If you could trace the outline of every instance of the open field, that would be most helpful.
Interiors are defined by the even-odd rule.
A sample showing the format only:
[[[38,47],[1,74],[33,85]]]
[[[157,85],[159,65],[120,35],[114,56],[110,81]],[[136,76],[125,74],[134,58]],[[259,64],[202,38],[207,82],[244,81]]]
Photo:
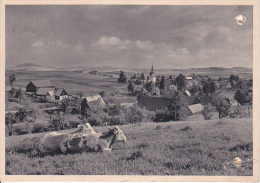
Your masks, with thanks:
[[[14,86],[18,86],[24,88],[25,88],[28,83],[32,80],[38,80],[47,79],[51,80],[54,85],[58,88],[63,88],[70,94],[75,94],[78,92],[82,92],[86,94],[96,94],[100,92],[101,91],[113,92],[114,91],[122,91],[126,90],[127,84],[122,84],[117,82],[118,77],[110,77],[110,75],[95,75],[86,73],[82,73],[67,71],[43,71],[41,72],[15,72],[17,79],[15,83],[14,81]],[[9,72],[7,72],[6,75],[6,84],[8,84],[8,78]]]
[[[231,119],[225,118],[220,120],[185,122],[147,123],[141,123],[137,124],[120,126],[127,138],[127,144],[117,143],[111,153],[81,153],[64,155],[59,153],[52,155],[40,156],[35,152],[34,145],[43,134],[33,134],[20,136],[6,137],[6,174],[19,175],[43,174],[68,175],[100,175],[104,174],[111,175],[232,175],[247,176],[252,175],[253,171],[252,119]],[[240,157],[242,161],[241,166],[237,167],[231,163],[235,157]],[[107,127],[94,127],[95,131],[100,132],[106,131]]]

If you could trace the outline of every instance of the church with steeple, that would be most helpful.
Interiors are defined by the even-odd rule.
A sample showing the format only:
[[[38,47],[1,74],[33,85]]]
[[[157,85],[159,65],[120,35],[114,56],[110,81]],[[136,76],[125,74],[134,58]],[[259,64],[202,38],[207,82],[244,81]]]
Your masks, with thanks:
[[[156,78],[155,73],[153,68],[153,64],[150,72],[150,76],[148,81],[145,85],[146,90],[153,96],[160,96],[160,92],[159,88],[156,87]]]

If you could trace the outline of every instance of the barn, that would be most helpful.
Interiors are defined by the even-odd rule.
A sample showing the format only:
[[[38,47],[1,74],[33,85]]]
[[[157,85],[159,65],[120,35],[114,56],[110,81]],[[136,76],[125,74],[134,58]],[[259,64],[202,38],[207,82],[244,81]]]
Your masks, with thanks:
[[[105,103],[103,99],[100,95],[92,95],[88,96],[83,96],[81,99],[81,103],[80,101],[81,107],[81,111],[84,110],[86,109],[84,108],[94,109],[95,107],[99,107],[103,108],[105,107]]]
[[[26,88],[26,92],[29,93],[34,93],[39,92],[37,91],[41,88],[49,88],[54,89],[55,87],[50,80],[33,80],[35,81],[31,81],[27,84]],[[41,94],[44,91],[40,91]]]
[[[155,111],[161,109],[166,109],[170,102],[171,98],[166,97],[150,96],[145,96],[141,95],[138,99],[138,104],[140,107],[144,107],[148,110]]]

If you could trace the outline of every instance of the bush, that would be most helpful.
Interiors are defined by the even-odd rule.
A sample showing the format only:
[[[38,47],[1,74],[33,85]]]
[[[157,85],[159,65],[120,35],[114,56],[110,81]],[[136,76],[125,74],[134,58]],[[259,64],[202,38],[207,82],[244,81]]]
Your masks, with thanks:
[[[52,117],[50,121],[49,122],[48,127],[49,131],[57,131],[65,129],[64,126],[64,121],[63,117],[58,116],[56,117]]]
[[[122,113],[124,113],[125,108],[123,106],[119,105],[110,105],[108,108],[108,114],[109,116],[113,116],[120,115]]]
[[[108,114],[104,112],[100,113],[90,112],[88,117],[87,118],[87,122],[90,123],[91,126],[100,126],[104,123],[108,121],[109,121],[109,116]]]
[[[229,117],[231,118],[235,118],[240,117],[241,118],[244,114],[245,116],[245,113],[241,107],[239,106],[238,106],[234,108],[230,111]]]
[[[26,123],[18,124],[13,126],[13,133],[17,135],[21,135],[31,133],[33,128],[33,126],[27,122]]]
[[[106,122],[108,122],[110,117],[109,116],[101,107],[97,105],[98,106],[93,106],[91,110],[90,109],[86,110],[85,115],[88,123],[90,123],[90,125],[95,126],[99,126]]]
[[[5,117],[5,124],[8,132],[8,136],[11,136],[13,133],[13,124],[17,123],[17,120],[14,114],[8,113],[7,113]]]
[[[48,124],[44,123],[35,123],[33,124],[32,133],[38,133],[45,132],[49,131],[48,126]]]
[[[157,122],[167,122],[174,119],[174,116],[172,116],[168,109],[163,109],[165,110],[157,110],[155,114],[154,120],[152,121]]]
[[[69,129],[73,128],[77,128],[78,125],[83,123],[83,120],[78,118],[80,117],[79,116],[75,116],[77,115],[68,117],[66,115],[64,122],[64,128]]]
[[[154,117],[154,112],[152,112],[148,110],[142,108],[136,105],[132,106],[126,109],[125,114],[125,119],[127,123],[131,123],[134,124],[132,123],[143,122],[149,122],[153,121]]]
[[[203,111],[202,109],[202,114],[205,120],[210,120],[213,115],[213,113],[211,105],[205,105]]]
[[[121,113],[121,114],[114,116],[111,117],[110,120],[109,124],[112,125],[122,125],[126,124],[125,116],[124,113]]]
[[[219,119],[220,119],[229,115],[230,110],[231,106],[229,102],[226,98],[220,96],[215,98],[214,97],[213,104],[215,105],[217,112],[218,110],[219,115]]]
[[[168,106],[168,109],[172,116],[175,121],[182,121],[186,120],[189,112],[187,108],[188,102],[184,95],[183,94],[179,92],[175,92]]]

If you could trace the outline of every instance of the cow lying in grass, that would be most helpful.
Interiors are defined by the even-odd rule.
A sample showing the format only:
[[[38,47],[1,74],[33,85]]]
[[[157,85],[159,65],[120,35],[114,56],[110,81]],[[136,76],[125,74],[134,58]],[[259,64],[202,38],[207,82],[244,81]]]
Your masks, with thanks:
[[[59,133],[55,132],[49,133],[42,137],[36,144],[36,149],[41,153],[51,153],[59,151],[59,146],[62,141],[67,138],[71,135],[76,134],[80,135],[87,134],[94,134],[96,133],[88,122],[84,125],[78,125],[78,130],[75,131],[70,133]]]
[[[84,135],[73,134],[69,136],[60,143],[60,149],[62,153],[77,152],[83,152],[81,151],[88,152],[95,152],[99,151],[104,152],[110,152],[112,149],[113,144],[117,142],[126,142],[126,138],[122,131],[119,127],[115,127],[113,128],[109,128],[108,132],[92,134],[82,134]]]

